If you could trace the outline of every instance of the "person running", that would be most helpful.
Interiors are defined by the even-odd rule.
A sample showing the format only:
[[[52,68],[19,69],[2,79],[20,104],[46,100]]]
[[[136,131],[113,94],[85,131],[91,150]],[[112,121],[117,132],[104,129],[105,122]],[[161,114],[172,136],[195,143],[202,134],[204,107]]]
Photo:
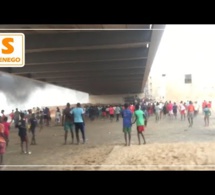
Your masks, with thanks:
[[[137,133],[139,144],[140,145],[141,145],[140,138],[140,134],[142,137],[145,145],[146,143],[145,138],[143,134],[144,129],[145,125],[145,120],[146,118],[143,111],[139,109],[139,107],[140,106],[136,105],[136,109],[134,113],[135,117],[135,121],[131,124],[134,124],[136,122],[137,129]]]
[[[84,129],[85,131],[84,127],[85,129],[84,116],[84,112],[82,107],[81,109],[81,104],[79,103],[77,103],[77,107],[70,111],[70,112],[73,116],[74,118],[75,130],[77,142],[78,145],[80,143],[79,134],[79,130],[81,131],[83,142],[84,145],[85,143],[85,133]]]
[[[4,130],[4,126],[1,122],[0,120],[0,165],[3,165],[3,159],[6,149],[6,140]]]
[[[124,108],[121,113],[122,114],[123,122],[123,130],[125,141],[125,146],[130,146],[131,142],[131,135],[132,119],[132,113],[130,109],[129,108],[128,104],[124,104]],[[128,134],[128,138],[127,136]]]
[[[203,108],[204,114],[204,118],[205,126],[209,126],[209,118],[211,114],[211,112],[209,108],[208,109],[208,105],[205,105],[204,110]]]
[[[69,132],[70,130],[72,140],[71,144],[75,143],[74,142],[73,126],[73,117],[70,112],[71,110],[70,105],[71,104],[67,103],[66,107],[63,112],[62,119],[62,126],[64,126],[65,135],[64,136],[64,141],[65,139],[64,145],[68,144],[67,143],[68,130]]]
[[[188,106],[187,109],[188,114],[187,115],[188,117],[189,127],[192,127],[193,123],[194,113],[195,108],[194,107],[192,101],[190,101]]]
[[[31,154],[30,150],[29,152],[28,142],[27,129],[26,125],[26,121],[24,119],[24,113],[20,113],[20,116],[21,118],[16,125],[16,127],[17,127],[19,131],[18,132],[19,138],[20,136],[21,146],[21,153],[27,154]],[[27,150],[24,150],[23,144],[25,143],[25,149]]]

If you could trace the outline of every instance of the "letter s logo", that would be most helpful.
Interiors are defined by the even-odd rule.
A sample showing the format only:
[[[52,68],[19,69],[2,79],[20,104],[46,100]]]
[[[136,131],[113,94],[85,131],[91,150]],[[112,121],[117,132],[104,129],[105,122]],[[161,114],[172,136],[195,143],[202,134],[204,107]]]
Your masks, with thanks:
[[[2,40],[2,44],[8,49],[2,49],[2,54],[10,54],[14,51],[14,47],[10,44],[10,42],[14,42],[14,39],[12,38],[5,38]]]

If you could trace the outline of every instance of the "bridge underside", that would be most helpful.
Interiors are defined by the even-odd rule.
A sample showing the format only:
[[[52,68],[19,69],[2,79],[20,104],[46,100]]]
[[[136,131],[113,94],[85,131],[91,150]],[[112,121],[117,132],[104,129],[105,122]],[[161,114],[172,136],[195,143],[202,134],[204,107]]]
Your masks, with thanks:
[[[0,32],[24,32],[26,39],[26,55],[25,66],[21,68],[0,68],[1,71],[37,80],[64,87],[86,92],[93,95],[116,94],[141,93],[145,84],[154,58],[161,38],[164,30],[164,25],[48,25],[6,26],[0,25]],[[44,30],[49,28],[56,30]],[[21,30],[13,30],[18,28]]]

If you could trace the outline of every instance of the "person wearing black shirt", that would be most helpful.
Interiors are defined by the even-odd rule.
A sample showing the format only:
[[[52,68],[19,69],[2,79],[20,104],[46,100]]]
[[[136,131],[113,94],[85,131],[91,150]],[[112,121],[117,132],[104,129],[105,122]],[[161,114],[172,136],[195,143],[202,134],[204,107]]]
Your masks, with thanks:
[[[16,126],[18,129],[18,134],[20,138],[21,142],[21,152],[27,154],[31,154],[30,150],[29,152],[28,142],[27,131],[26,122],[24,118],[24,113],[20,113],[20,116],[21,118],[16,125]],[[25,141],[25,144],[26,148],[25,146],[26,151],[24,151],[24,146],[23,148],[24,143]]]
[[[30,125],[30,131],[32,134],[31,146],[32,145],[36,145],[35,132],[35,131],[37,124],[37,120],[34,113],[33,115],[32,113],[32,115],[29,121]]]

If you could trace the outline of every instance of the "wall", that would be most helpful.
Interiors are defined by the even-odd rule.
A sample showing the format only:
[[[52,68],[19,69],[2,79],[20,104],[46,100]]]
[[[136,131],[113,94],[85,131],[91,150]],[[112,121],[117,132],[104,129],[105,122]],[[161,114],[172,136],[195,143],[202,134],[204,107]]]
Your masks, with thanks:
[[[185,81],[185,73],[178,73],[166,75],[165,82],[161,82],[161,77],[159,76],[154,76],[153,79],[153,96],[157,98],[158,100],[159,95],[159,91],[161,87],[163,87],[165,91],[165,97],[164,99],[168,101],[170,100],[178,102],[181,101],[185,101],[189,100],[202,102],[203,100],[212,101],[213,101],[213,97],[215,97],[215,79],[206,79],[202,79],[202,75],[199,71],[199,73],[193,73],[192,76],[192,83],[190,84],[185,84],[184,79]],[[210,77],[210,75],[207,76]],[[212,78],[212,74],[211,77]]]

